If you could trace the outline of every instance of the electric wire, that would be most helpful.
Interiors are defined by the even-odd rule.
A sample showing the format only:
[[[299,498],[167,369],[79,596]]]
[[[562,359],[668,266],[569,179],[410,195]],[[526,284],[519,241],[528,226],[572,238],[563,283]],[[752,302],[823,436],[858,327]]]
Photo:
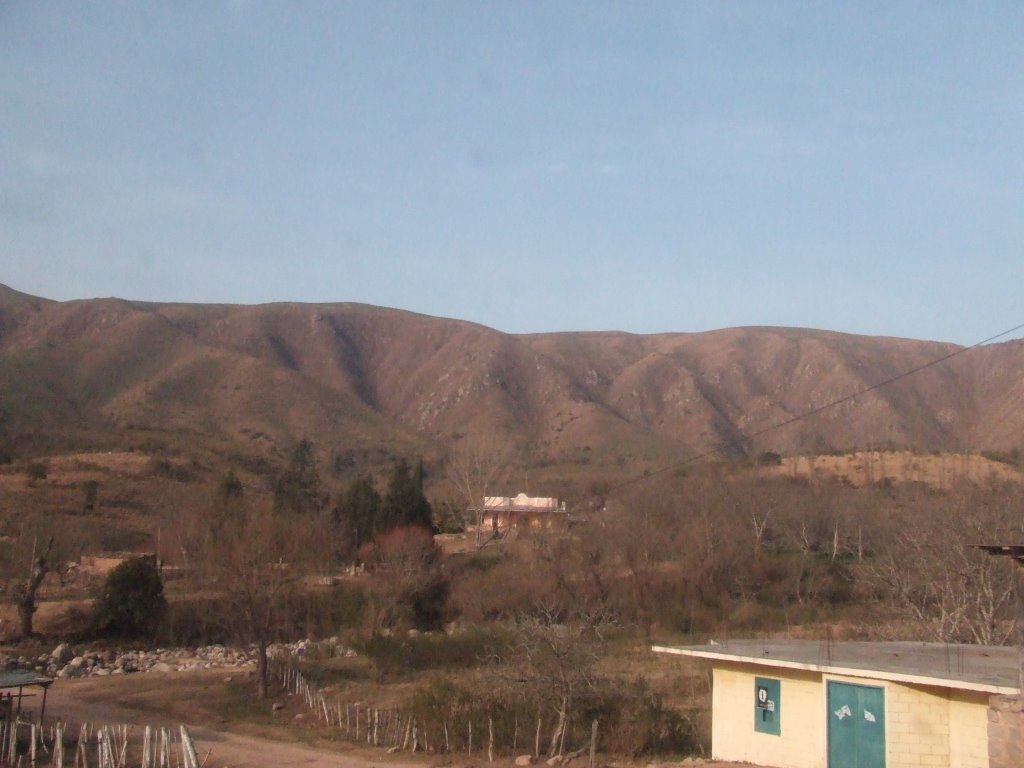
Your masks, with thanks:
[[[883,388],[950,360],[967,352],[1005,337],[1018,331],[1024,330],[1024,322],[969,346],[959,348],[950,353],[937,358],[881,381],[859,389],[851,393],[768,426],[748,435],[741,433],[743,440],[748,442],[764,435],[799,422],[873,391]],[[722,441],[712,448],[655,470],[648,471],[612,486],[605,491],[605,498],[624,488],[716,455],[735,441]]]

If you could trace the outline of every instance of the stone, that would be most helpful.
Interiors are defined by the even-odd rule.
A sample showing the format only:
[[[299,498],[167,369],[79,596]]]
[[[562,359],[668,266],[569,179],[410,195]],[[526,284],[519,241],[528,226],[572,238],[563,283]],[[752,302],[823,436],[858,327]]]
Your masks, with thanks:
[[[283,710],[285,705],[283,703],[279,702],[274,702],[272,705],[272,711],[278,711]]]
[[[161,661],[154,664],[149,668],[149,671],[154,672],[161,672],[165,673],[174,671],[174,667],[169,664],[165,662]]]
[[[529,754],[523,754],[525,755],[520,755],[515,758],[514,764],[521,767],[533,765],[535,761],[534,756]]]
[[[558,755],[549,758],[546,762],[546,766],[560,766],[563,762],[563,758]]]
[[[80,656],[76,656],[68,662],[68,666],[75,668],[80,668],[84,665],[85,661],[84,657]]]

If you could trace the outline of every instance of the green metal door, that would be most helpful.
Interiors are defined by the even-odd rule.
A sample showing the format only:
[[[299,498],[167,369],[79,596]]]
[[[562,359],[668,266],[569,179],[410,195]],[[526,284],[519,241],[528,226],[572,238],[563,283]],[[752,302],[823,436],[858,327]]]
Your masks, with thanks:
[[[828,751],[828,768],[885,768],[885,730],[884,689],[833,681],[827,682]]]

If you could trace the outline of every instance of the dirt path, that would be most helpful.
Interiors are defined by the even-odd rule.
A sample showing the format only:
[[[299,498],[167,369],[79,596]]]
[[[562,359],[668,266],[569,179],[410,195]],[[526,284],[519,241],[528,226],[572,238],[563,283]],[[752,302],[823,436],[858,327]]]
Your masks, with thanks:
[[[196,717],[159,711],[149,694],[150,687],[140,690],[136,679],[143,677],[162,678],[167,684],[168,698],[173,698],[173,690],[178,687],[173,679],[187,676],[198,677],[190,673],[70,680],[58,679],[50,689],[47,702],[47,720],[59,718],[72,723],[151,725],[158,727],[176,727],[182,723],[188,726],[201,760],[209,756],[206,768],[365,768],[386,763],[391,768],[424,768],[425,763],[408,760],[394,760],[388,755],[378,752],[371,753],[352,748],[341,751],[293,741],[279,740],[225,730],[199,706],[194,709]],[[222,672],[215,677],[223,678]]]
[[[364,749],[342,742],[317,741],[317,731],[304,724],[307,713],[296,700],[286,701],[279,718],[264,726],[249,723],[225,713],[220,695],[225,686],[225,671],[208,671],[144,674],[57,680],[50,688],[47,701],[47,721],[58,719],[71,723],[150,725],[156,727],[188,726],[200,756],[207,768],[390,768],[420,768],[483,764],[497,768],[509,768],[513,762],[509,757],[490,764],[473,759],[461,760],[447,755],[389,755],[378,749]],[[688,764],[708,768],[741,768],[739,764],[707,761],[695,761]],[[39,707],[37,699],[30,708]],[[572,764],[584,766],[585,761]]]

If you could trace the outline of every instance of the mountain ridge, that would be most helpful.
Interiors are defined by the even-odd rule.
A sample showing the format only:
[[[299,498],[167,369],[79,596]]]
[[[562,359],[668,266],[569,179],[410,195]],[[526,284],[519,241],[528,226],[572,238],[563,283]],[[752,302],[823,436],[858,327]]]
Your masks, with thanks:
[[[1024,425],[1024,340],[967,348],[952,343],[858,335],[815,329],[746,326],[693,333],[637,334],[609,331],[508,334],[471,322],[358,303],[182,304],[92,298],[59,303],[0,286],[0,437],[16,455],[62,444],[76,448],[142,439],[205,447],[234,455],[279,456],[305,435],[328,453],[357,461],[382,446],[395,453],[414,451],[444,458],[480,437],[499,435],[532,465],[604,468],[653,466],[666,458],[723,449],[728,455],[843,450],[887,445],[946,451],[1021,449]],[[773,426],[861,391],[857,397],[779,429]],[[880,389],[874,385],[954,353],[954,357]]]

